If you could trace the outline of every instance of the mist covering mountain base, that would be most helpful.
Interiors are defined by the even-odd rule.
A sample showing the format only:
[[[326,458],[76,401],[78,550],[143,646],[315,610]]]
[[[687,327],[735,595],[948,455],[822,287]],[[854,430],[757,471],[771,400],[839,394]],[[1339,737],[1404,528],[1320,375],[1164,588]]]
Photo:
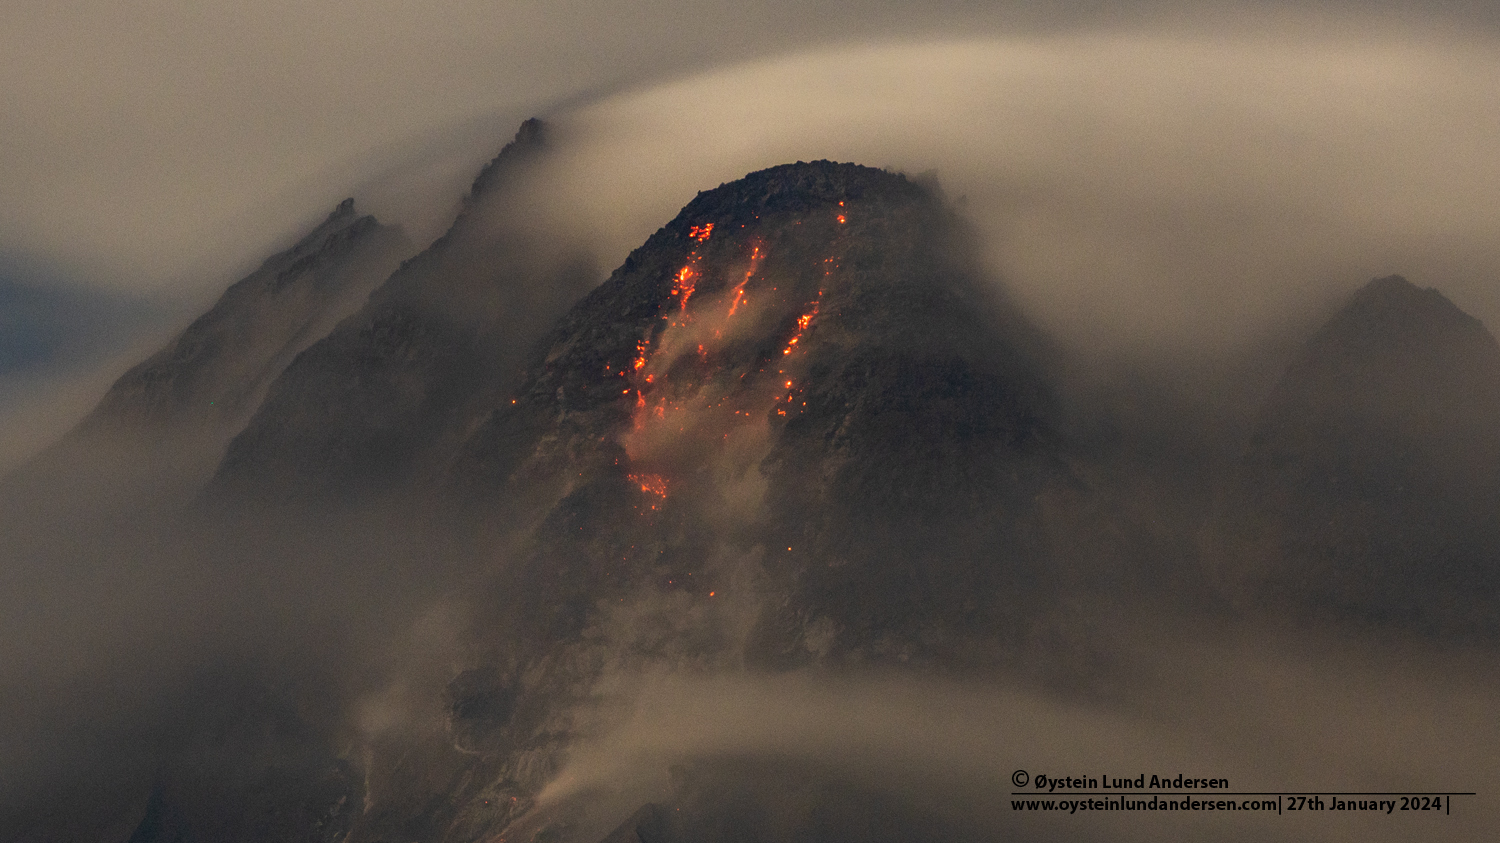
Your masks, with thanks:
[[[822,161],[777,166],[699,194],[599,284],[588,251],[551,225],[540,165],[558,153],[549,126],[531,120],[477,179],[449,233],[413,257],[399,234],[344,205],[290,252],[272,258],[166,348],[126,374],[78,429],[7,486],[17,500],[61,465],[91,466],[103,437],[197,456],[110,464],[114,488],[165,472],[176,497],[140,521],[129,549],[43,532],[30,540],[81,571],[185,559],[162,568],[168,631],[186,605],[216,614],[219,639],[152,668],[171,678],[146,715],[109,733],[137,762],[57,780],[102,795],[83,819],[58,822],[40,790],[6,794],[4,840],[253,841],[850,841],[1031,839],[1014,817],[979,806],[1002,788],[956,789],[930,769],[795,745],[738,741],[731,716],[670,683],[905,675],[933,683],[1000,680],[1039,685],[1068,699],[1109,700],[1136,679],[1117,668],[1110,619],[1135,612],[1230,624],[1253,619],[1492,644],[1500,626],[1500,345],[1442,295],[1391,277],[1370,283],[1289,359],[1265,354],[1254,365],[1282,373],[1244,430],[1202,432],[1204,447],[1163,454],[1162,431],[1186,424],[1156,383],[1083,388],[1073,361],[1011,302],[980,259],[975,236],[933,183],[863,166]],[[676,728],[654,733],[640,718],[671,709]]]

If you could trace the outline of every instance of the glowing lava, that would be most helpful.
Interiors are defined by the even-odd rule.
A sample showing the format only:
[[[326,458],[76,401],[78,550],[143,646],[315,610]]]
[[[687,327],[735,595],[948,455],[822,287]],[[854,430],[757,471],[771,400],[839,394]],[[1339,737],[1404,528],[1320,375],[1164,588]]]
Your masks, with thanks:
[[[651,494],[664,499],[668,493],[666,481],[660,474],[629,474],[628,479],[632,482],[638,484],[643,493]]]
[[[838,258],[827,257],[810,269],[825,276],[814,298],[799,304],[762,273],[768,250],[760,238],[751,236],[745,244],[735,276],[726,277],[694,248],[666,279],[671,285],[657,314],[661,322],[652,322],[635,346],[632,362],[619,373],[629,379],[620,400],[631,402],[631,426],[621,435],[622,461],[637,471],[627,476],[647,496],[640,510],[654,509],[667,492],[665,476],[700,477],[706,467],[717,482],[754,485],[755,471],[778,429],[769,422],[807,407],[807,397],[796,383],[796,361],[819,317],[832,271],[838,268]],[[712,224],[691,226],[689,239],[701,244],[711,237]],[[781,336],[782,354],[761,346],[768,328]],[[707,290],[722,284],[710,302],[701,297],[691,312],[688,306],[700,285]],[[786,326],[786,316],[794,314],[794,325]],[[734,333],[729,326],[749,321]]]
[[[679,312],[686,313],[688,301],[694,292],[699,275],[693,262],[679,270],[673,290],[672,295],[677,298],[679,305]]]
[[[733,317],[741,304],[743,303],[744,289],[757,270],[763,257],[763,252],[759,244],[755,244],[752,249],[750,264],[743,278],[734,288],[730,306],[726,318]]]
[[[790,355],[800,341],[803,334],[815,319],[820,309],[823,292],[821,289],[808,310],[798,317],[796,331],[790,339],[782,352],[783,356]]]

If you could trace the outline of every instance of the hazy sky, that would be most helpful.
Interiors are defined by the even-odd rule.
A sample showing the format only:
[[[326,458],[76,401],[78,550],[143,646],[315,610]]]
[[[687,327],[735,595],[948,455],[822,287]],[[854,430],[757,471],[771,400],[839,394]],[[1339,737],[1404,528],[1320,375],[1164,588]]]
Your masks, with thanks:
[[[468,166],[494,152],[512,123],[533,112],[558,111],[560,102],[752,59],[794,53],[829,45],[1103,29],[1159,32],[1192,28],[1221,35],[1314,27],[1328,37],[1358,38],[1370,20],[1405,30],[1477,32],[1492,14],[1484,3],[1387,3],[1383,12],[1342,13],[1317,25],[1262,4],[1217,7],[1182,3],[1191,17],[1166,3],[1029,3],[941,2],[918,4],[880,0],[835,3],[505,2],[462,0],[417,4],[392,0],[272,0],[252,5],[161,0],[135,2],[8,0],[0,18],[0,253],[20,252],[61,262],[95,280],[145,288],[215,287],[308,224],[369,175],[423,156],[457,155]]]
[[[1242,341],[1288,313],[1319,309],[1368,278],[1397,272],[1441,289],[1493,327],[1500,322],[1500,237],[1491,210],[1500,180],[1500,15],[1490,3],[1086,3],[984,2],[696,3],[267,0],[259,4],[0,0],[0,260],[43,269],[21,281],[62,279],[154,296],[184,320],[350,195],[421,243],[438,234],[472,176],[528,116],[542,115],[569,129],[574,153],[557,179],[559,204],[612,267],[699,190],[784,161],[828,157],[919,172],[933,168],[986,234],[991,259],[1026,307],[1050,329],[1114,346],[1173,340],[1194,344]],[[87,405],[82,398],[33,416],[59,419]]]

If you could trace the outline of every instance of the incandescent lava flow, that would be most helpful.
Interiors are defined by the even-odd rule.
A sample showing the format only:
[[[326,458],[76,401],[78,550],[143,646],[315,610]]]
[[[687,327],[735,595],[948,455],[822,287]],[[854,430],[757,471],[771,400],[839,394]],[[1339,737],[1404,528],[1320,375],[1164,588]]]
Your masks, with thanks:
[[[1053,399],[1044,384],[1032,328],[1006,306],[980,268],[973,237],[935,191],[887,171],[824,161],[771,168],[700,194],[567,315],[550,337],[514,403],[492,417],[470,440],[465,468],[493,472],[482,481],[511,501],[503,522],[542,525],[536,547],[546,547],[548,530],[568,545],[566,568],[584,580],[645,581],[664,568],[675,585],[700,568],[727,536],[749,552],[764,553],[774,571],[832,608],[838,624],[853,626],[887,599],[910,604],[896,615],[923,615],[941,601],[955,601],[971,614],[985,612],[1005,585],[1033,568],[1038,503],[1045,488],[1069,479],[1055,448]],[[904,554],[901,567],[877,562],[893,552]]]

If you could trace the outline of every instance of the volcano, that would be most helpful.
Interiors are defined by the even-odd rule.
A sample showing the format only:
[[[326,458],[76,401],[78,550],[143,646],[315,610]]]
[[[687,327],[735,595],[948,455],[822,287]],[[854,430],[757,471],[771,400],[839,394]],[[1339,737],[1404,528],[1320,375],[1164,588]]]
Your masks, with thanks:
[[[451,735],[439,742],[392,742],[371,760],[370,802],[349,839],[397,839],[442,826],[462,840],[537,819],[526,810],[576,734],[557,725],[619,656],[643,645],[620,625],[644,612],[669,628],[640,658],[666,668],[688,663],[776,670],[811,664],[945,662],[1015,636],[1045,600],[1039,497],[1074,480],[1058,453],[1057,408],[1045,375],[1046,343],[981,273],[972,237],[934,189],[880,169],[823,161],[775,167],[699,195],[541,337],[523,377],[449,456],[434,453],[428,471],[444,473],[439,496],[490,546],[514,547],[514,554],[483,575],[467,646],[476,655],[447,689]],[[269,426],[279,398],[303,387],[278,388],[242,441],[296,439]],[[325,342],[340,342],[368,317],[356,316]],[[240,470],[236,443],[222,472]],[[363,408],[375,399],[356,396],[342,403]],[[351,415],[372,428],[384,419]]]
[[[525,582],[548,573],[587,603],[612,588],[659,581],[713,590],[701,565],[720,535],[733,535],[738,546],[763,548],[766,564],[808,601],[805,612],[829,619],[850,647],[870,645],[878,634],[905,636],[925,624],[970,617],[979,625],[995,620],[1000,592],[1017,587],[1040,565],[1030,541],[1036,496],[1068,475],[1057,456],[1056,408],[1042,371],[1040,336],[981,280],[971,239],[934,194],[896,174],[827,161],[774,167],[700,195],[562,320],[513,400],[497,409],[470,438],[453,470],[453,486],[470,506],[491,496],[520,503],[507,517],[538,521],[539,553],[550,560],[520,574]],[[575,629],[584,621],[558,617],[548,634]],[[893,575],[888,559],[908,560]],[[694,524],[712,528],[695,539]]]
[[[1303,345],[1232,448],[1233,466],[1172,449],[1163,432],[1190,425],[1132,380],[1107,402],[1068,382],[1072,360],[1014,304],[981,258],[976,236],[933,180],[831,160],[782,164],[700,193],[605,277],[580,239],[551,224],[548,167],[567,165],[552,126],[530,120],[478,176],[448,233],[397,266],[411,244],[346,203],[290,251],[272,258],[165,349],[128,373],[59,449],[86,467],[104,437],[140,451],[146,464],[192,454],[184,505],[136,528],[143,550],[78,539],[90,576],[180,553],[170,576],[203,579],[214,624],[228,642],[192,655],[177,673],[142,660],[174,681],[140,730],[120,739],[132,757],[79,786],[100,818],[49,825],[49,806],[11,813],[22,839],[127,839],[132,843],[381,843],[989,840],[1011,821],[954,809],[917,771],[905,782],[905,752],[923,739],[893,721],[885,756],[863,745],[839,766],[804,748],[839,730],[844,711],[822,700],[816,725],[766,749],[742,740],[734,703],[754,685],[801,701],[799,681],[899,676],[936,686],[1019,675],[1075,700],[1111,693],[1106,607],[1235,621],[1275,613],[1445,635],[1495,633],[1500,543],[1500,348],[1485,328],[1438,293],[1393,277],[1371,282]],[[627,765],[635,716],[661,703],[677,716],[642,744],[692,748]],[[921,717],[962,699],[923,696]],[[1203,606],[1215,588],[1235,598]]]
[[[475,839],[542,816],[530,808],[583,726],[559,727],[624,653],[666,670],[693,665],[777,671],[817,664],[955,664],[1014,642],[1048,600],[1042,499],[1076,481],[1061,454],[1057,401],[1048,382],[1049,345],[982,271],[974,238],[936,188],[881,169],[822,161],[778,166],[702,193],[565,313],[587,271],[587,258],[539,240],[524,224],[526,167],[551,153],[546,126],[530,121],[478,179],[453,229],[374,290],[365,304],[286,364],[226,452],[204,495],[205,505],[297,510],[310,502],[405,507],[470,537],[472,616],[463,633],[468,658],[444,693],[449,727],[437,735],[379,737],[365,760],[363,811],[351,816],[336,756],[302,762],[292,780],[345,801],[328,808],[327,839]],[[185,785],[168,775],[136,837],[143,843],[186,833],[187,819],[271,810],[276,798]],[[251,839],[259,820],[214,824],[217,839]],[[642,615],[667,625],[648,648],[628,626]],[[297,787],[268,772],[278,794]]]

